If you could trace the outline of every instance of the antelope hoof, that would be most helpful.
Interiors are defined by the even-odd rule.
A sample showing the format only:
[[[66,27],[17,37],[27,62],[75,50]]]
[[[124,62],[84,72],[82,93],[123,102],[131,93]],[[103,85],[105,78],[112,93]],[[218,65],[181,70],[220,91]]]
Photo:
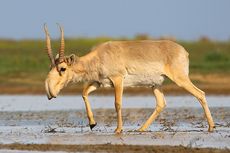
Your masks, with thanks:
[[[140,128],[136,131],[141,132],[145,132],[145,129],[141,128]]]
[[[93,124],[90,124],[90,129],[92,130],[97,124],[97,123]]]
[[[209,126],[208,131],[209,132],[213,132],[215,127],[216,126]]]
[[[116,128],[114,132],[117,134],[118,134],[122,133],[122,129],[120,128]]]

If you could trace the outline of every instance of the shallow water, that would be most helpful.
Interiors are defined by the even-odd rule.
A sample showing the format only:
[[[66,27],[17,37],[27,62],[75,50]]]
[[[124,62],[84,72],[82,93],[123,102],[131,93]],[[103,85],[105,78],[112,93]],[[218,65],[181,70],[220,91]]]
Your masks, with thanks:
[[[204,117],[203,111],[198,101],[191,96],[166,96],[167,107],[150,127],[147,132],[140,133],[135,131],[144,123],[154,110],[155,106],[155,102],[153,96],[131,96],[124,96],[123,101],[123,115],[124,128],[123,134],[116,136],[113,132],[116,127],[116,113],[114,109],[114,98],[111,96],[90,96],[90,100],[93,108],[94,117],[98,124],[92,132],[89,128],[84,103],[81,96],[61,96],[49,102],[45,96],[33,96],[29,95],[25,96],[16,96],[5,95],[0,97],[0,144],[12,144],[16,143],[23,144],[76,144],[80,145],[93,144],[116,144],[139,145],[169,145],[176,146],[180,145],[188,147],[197,147],[230,148],[230,96],[207,96],[207,100],[209,104],[216,126],[215,132],[211,133],[207,133],[207,123]]]
[[[81,96],[77,95],[78,96],[60,96],[57,98],[49,101],[45,95],[38,96],[30,95],[0,95],[0,111],[37,111],[60,110],[74,110],[85,109],[84,103]],[[153,96],[123,96],[123,103],[122,108],[155,108],[155,100]],[[194,107],[199,108],[201,107],[197,99],[192,96],[166,96],[167,108],[190,107]],[[92,109],[107,108],[114,108],[114,96],[90,96],[89,98],[92,108]],[[209,107],[230,107],[230,96],[206,96]]]

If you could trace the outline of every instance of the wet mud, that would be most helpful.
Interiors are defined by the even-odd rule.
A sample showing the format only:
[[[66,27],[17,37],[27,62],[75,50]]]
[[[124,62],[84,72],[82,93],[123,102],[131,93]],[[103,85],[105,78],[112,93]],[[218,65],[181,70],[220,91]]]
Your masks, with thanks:
[[[145,108],[141,108],[123,109],[123,116],[124,126],[123,133],[119,135],[114,134],[113,132],[116,127],[116,113],[114,109],[97,109],[93,110],[95,118],[98,124],[92,131],[89,129],[86,113],[84,109],[80,110],[58,111],[32,111],[0,112],[0,148],[3,149],[16,150],[51,151],[78,152],[163,152],[229,152],[230,144],[230,108],[214,107],[211,110],[216,126],[215,132],[211,133],[207,132],[207,124],[202,108],[166,108],[157,119],[150,127],[147,132],[138,132],[136,131],[147,119],[153,111],[153,109]]]
[[[84,104],[80,96],[61,96],[53,101],[47,101],[45,96],[10,96],[6,95],[0,97],[0,153],[29,153],[27,152],[41,153],[45,152],[50,153],[82,152],[86,153],[97,152],[135,152],[139,153],[148,152],[230,152],[230,96],[207,96],[211,112],[216,126],[215,131],[211,133],[207,132],[208,126],[205,116],[201,107],[194,97],[188,96],[170,96],[166,97],[167,104],[166,108],[147,130],[146,132],[138,132],[136,131],[148,118],[154,110],[153,96],[137,97],[129,97],[123,96],[124,100],[122,112],[123,120],[123,132],[118,135],[113,133],[116,127],[116,114],[113,103],[114,97],[98,96],[91,96],[90,99],[92,106],[95,120],[98,124],[91,130],[89,126]]]

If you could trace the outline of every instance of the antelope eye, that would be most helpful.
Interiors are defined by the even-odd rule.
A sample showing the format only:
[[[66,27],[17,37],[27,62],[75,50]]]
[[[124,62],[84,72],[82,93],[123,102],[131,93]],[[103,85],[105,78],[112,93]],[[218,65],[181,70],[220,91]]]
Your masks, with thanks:
[[[63,72],[67,69],[62,67],[60,70],[62,72]]]

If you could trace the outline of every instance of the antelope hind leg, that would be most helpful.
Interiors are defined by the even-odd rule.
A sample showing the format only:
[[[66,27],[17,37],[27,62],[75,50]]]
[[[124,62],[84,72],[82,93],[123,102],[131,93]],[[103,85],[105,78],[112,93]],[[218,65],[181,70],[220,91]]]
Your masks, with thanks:
[[[153,88],[153,92],[155,96],[156,100],[156,107],[154,111],[150,117],[148,119],[142,126],[140,129],[137,130],[141,132],[146,130],[158,116],[163,109],[165,108],[166,104],[163,93],[162,93],[161,89],[157,88]]]
[[[197,98],[201,105],[203,109],[207,120],[209,125],[208,131],[211,132],[214,130],[215,126],[214,122],[209,109],[205,96],[205,93],[194,85],[193,84],[188,77],[189,76],[183,76],[179,77],[172,80],[175,81],[177,85],[184,88],[193,95]]]

